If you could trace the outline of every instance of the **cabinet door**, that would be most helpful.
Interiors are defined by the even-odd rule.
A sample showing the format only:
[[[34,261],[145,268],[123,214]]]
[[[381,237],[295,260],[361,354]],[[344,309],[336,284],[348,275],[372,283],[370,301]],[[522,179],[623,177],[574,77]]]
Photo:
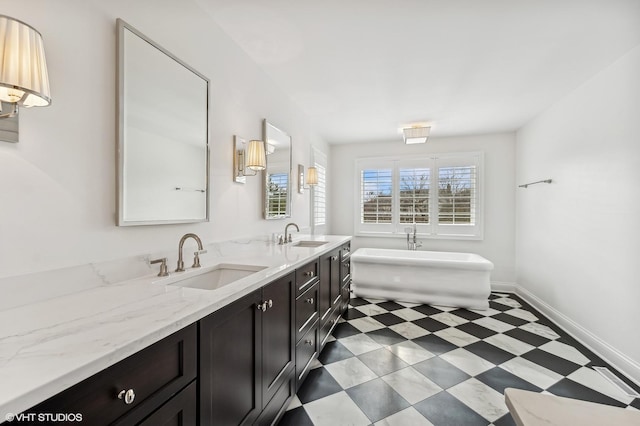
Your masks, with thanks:
[[[336,299],[340,295],[339,258],[339,250],[335,250],[321,256],[320,261],[319,303],[320,320],[322,325],[327,320]]]
[[[256,291],[212,314],[200,321],[200,425],[236,425],[253,423],[262,409],[261,374],[261,349],[262,335],[261,324],[262,312],[256,308],[261,301],[261,289]]]
[[[262,298],[267,307],[262,316],[262,384],[263,406],[266,406],[281,386],[289,380],[294,368],[295,360],[295,317],[294,313],[295,293],[295,273],[291,273],[263,287],[262,292]]]

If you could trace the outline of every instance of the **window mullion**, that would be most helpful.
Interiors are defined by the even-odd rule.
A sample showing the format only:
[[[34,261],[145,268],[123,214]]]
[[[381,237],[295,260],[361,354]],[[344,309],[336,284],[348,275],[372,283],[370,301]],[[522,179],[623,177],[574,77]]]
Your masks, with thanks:
[[[392,214],[393,232],[395,233],[399,233],[400,217],[400,194],[399,190],[400,186],[399,181],[399,161],[393,161],[393,176],[392,180],[393,184],[392,198],[392,202],[393,216]]]

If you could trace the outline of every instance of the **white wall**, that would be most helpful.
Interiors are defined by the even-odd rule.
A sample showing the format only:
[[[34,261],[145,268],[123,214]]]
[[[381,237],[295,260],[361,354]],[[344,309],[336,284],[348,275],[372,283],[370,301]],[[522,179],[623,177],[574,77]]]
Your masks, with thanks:
[[[286,221],[266,221],[262,219],[262,197],[259,177],[247,178],[247,185],[232,183],[232,157],[233,135],[237,134],[248,140],[261,137],[261,122],[265,117],[293,137],[293,164],[308,164],[311,143],[328,151],[326,143],[312,131],[296,106],[192,0],[171,1],[25,0],[2,2],[2,13],[27,22],[39,30],[44,37],[53,101],[51,107],[22,110],[20,116],[20,144],[0,143],[0,277],[4,277],[154,252],[176,247],[179,239],[185,232],[197,232],[206,243],[274,232],[283,232]],[[119,228],[115,226],[116,114],[116,22],[118,16],[209,78],[211,82],[210,138],[211,154],[211,219],[210,223]],[[309,225],[309,194],[293,194],[293,220],[306,229]]]
[[[638,262],[640,258],[640,81],[640,45],[551,107],[517,133],[516,167],[518,183],[541,179],[552,178],[554,182],[518,190],[516,200],[517,222],[517,281],[524,289],[574,325],[576,333],[601,339],[601,352],[611,349],[619,352],[619,359],[612,360],[640,381],[640,340],[638,336],[640,289]]]
[[[483,151],[485,155],[484,162],[484,180],[485,184],[484,205],[484,239],[479,241],[444,240],[440,239],[423,239],[423,250],[472,252],[480,254],[493,262],[495,266],[492,276],[492,281],[515,283],[514,225],[515,191],[515,133],[502,134],[441,138],[432,138],[424,145],[404,145],[400,137],[395,143],[390,143],[331,145],[329,166],[329,195],[332,208],[329,211],[330,233],[352,235],[354,231],[354,200],[358,195],[354,193],[355,171],[355,160],[359,157],[368,157],[400,155],[417,155],[440,152]],[[354,249],[360,247],[372,247],[406,249],[406,241],[405,237],[391,238],[357,237],[353,240]]]

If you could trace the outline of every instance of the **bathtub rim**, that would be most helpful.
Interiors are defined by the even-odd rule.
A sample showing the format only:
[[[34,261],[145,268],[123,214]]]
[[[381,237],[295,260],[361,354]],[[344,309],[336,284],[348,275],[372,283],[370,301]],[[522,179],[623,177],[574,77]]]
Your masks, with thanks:
[[[487,259],[475,253],[465,252],[424,251],[422,250],[414,251],[398,249],[392,249],[370,248],[363,247],[358,249],[351,254],[351,262],[382,264],[412,266],[427,266],[436,268],[472,270],[483,271],[490,271],[494,269],[493,263]],[[471,256],[470,260],[438,258],[428,258],[429,253],[444,255],[460,255]]]

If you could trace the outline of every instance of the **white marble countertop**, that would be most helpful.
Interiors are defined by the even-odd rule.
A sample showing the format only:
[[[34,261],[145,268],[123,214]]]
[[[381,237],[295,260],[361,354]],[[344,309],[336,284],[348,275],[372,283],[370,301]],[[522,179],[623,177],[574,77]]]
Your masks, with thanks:
[[[147,275],[123,281],[107,280],[96,270],[102,280],[101,284],[78,290],[78,283],[68,283],[74,290],[61,295],[39,300],[21,305],[0,309],[0,423],[4,421],[8,413],[20,413],[215,311],[322,254],[335,248],[350,240],[349,236],[296,236],[295,240],[320,240],[328,243],[317,248],[295,247],[290,244],[281,246],[264,241],[254,240],[217,244],[208,254],[201,257],[203,268],[221,263],[231,263],[266,266],[265,269],[216,290],[203,290],[167,285],[145,266]],[[189,270],[181,273],[186,277],[197,274],[198,270]],[[38,285],[43,286],[48,283],[34,283],[33,288],[37,293]],[[192,259],[185,249],[185,264]]]
[[[568,398],[511,388],[506,388],[505,393],[505,401],[515,422],[519,426],[565,426],[569,425],[592,426],[612,425],[621,426],[640,425],[640,412],[632,410]]]

